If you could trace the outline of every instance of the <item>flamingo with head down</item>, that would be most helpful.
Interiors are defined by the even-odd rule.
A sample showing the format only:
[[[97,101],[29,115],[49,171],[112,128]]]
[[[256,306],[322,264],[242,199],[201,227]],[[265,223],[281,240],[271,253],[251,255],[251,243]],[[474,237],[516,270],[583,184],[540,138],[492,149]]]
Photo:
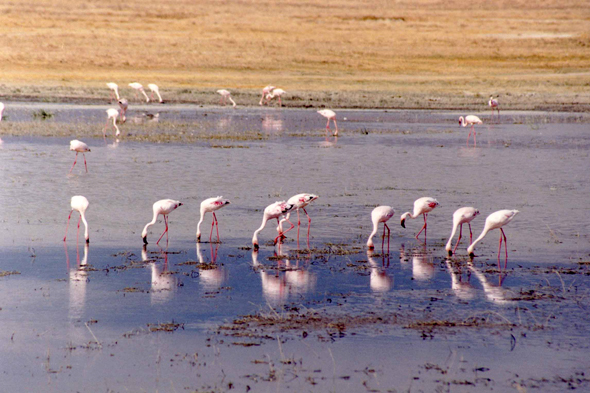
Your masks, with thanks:
[[[476,146],[476,134],[475,127],[474,129],[475,124],[483,124],[482,120],[478,117],[473,115],[469,115],[464,118],[462,115],[459,119],[459,124],[464,127],[469,126],[471,127],[468,136],[467,141],[467,145],[468,147],[469,138],[473,132],[474,146]]]
[[[179,201],[168,199],[164,199],[159,201],[158,201],[153,204],[153,218],[151,222],[147,223],[142,232],[142,237],[144,244],[148,244],[147,239],[147,231],[149,227],[155,224],[159,215],[164,216],[165,230],[160,237],[156,243],[157,245],[164,235],[168,233],[168,214],[177,209],[178,207],[184,205]]]
[[[449,256],[452,256],[455,252],[461,239],[462,235],[462,225],[466,223],[468,224],[470,233],[470,245],[472,241],[472,234],[470,222],[478,215],[480,214],[479,210],[472,207],[463,207],[456,210],[453,215],[453,227],[451,235],[445,247],[446,251],[447,251]],[[458,226],[459,228],[459,236],[455,247],[451,250],[452,244],[452,240],[456,232]]]
[[[505,265],[506,267],[508,254],[507,247],[507,239],[502,227],[510,223],[519,212],[518,210],[499,210],[489,215],[486,219],[484,229],[480,235],[467,249],[469,255],[473,258],[475,255],[474,253],[475,245],[485,237],[488,232],[494,229],[500,229],[501,234],[500,234],[498,254],[498,266],[500,263],[500,254],[502,246],[502,242],[504,239],[505,255],[506,260]]]
[[[404,213],[401,217],[401,226],[405,228],[405,220],[408,218],[414,219],[422,215],[424,219],[424,225],[415,237],[417,239],[421,232],[424,231],[425,235],[424,237],[426,241],[427,221],[427,217],[428,213],[438,206],[439,206],[439,202],[435,199],[430,197],[424,197],[417,199],[414,203],[414,208],[413,213],[408,212]]]
[[[259,250],[258,235],[263,229],[266,225],[267,221],[272,219],[276,219],[278,224],[277,229],[278,235],[274,241],[275,245],[283,235],[281,227],[281,222],[279,219],[279,217],[283,216],[292,210],[295,206],[294,204],[290,204],[284,201],[278,201],[272,204],[271,204],[265,208],[263,215],[262,223],[260,227],[254,232],[252,240],[254,250]],[[286,221],[290,223],[287,218]]]
[[[230,204],[230,201],[225,199],[221,196],[209,198],[201,202],[200,209],[200,221],[198,222],[196,235],[197,237],[197,243],[200,242],[201,234],[200,227],[204,219],[205,213],[211,212],[213,217],[210,236],[209,241],[212,242],[212,236],[214,225],[217,229],[217,242],[220,242],[218,226],[218,222],[216,217],[215,212],[216,211],[229,204]]]
[[[378,226],[381,221],[384,225],[382,243],[382,251],[384,248],[385,231],[387,230],[388,246],[388,255],[389,253],[389,248],[390,230],[386,222],[395,214],[394,209],[390,206],[379,206],[374,208],[371,214],[371,218],[373,226],[373,230],[369,236],[367,243],[368,250],[373,250],[374,248],[373,238],[376,234],[378,230]]]

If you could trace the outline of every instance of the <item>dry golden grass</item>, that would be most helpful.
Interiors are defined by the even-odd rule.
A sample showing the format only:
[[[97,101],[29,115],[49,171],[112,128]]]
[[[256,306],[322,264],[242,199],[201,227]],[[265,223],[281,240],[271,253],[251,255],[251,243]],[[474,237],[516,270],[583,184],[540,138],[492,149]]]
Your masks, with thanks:
[[[525,96],[541,105],[590,104],[590,8],[585,0],[498,1],[420,0],[381,1],[336,0],[332,1],[276,1],[130,0],[126,1],[34,0],[0,4],[0,63],[1,68],[0,95],[11,98],[29,95],[42,97],[54,94],[64,97],[97,98],[108,94],[104,82],[116,81],[128,97],[131,93],[126,84],[133,81],[159,84],[167,99],[174,101],[198,100],[194,94],[221,88],[240,89],[251,104],[258,102],[255,94],[264,85],[272,83],[301,97],[301,105],[314,105],[313,94],[322,103],[357,106],[451,107],[472,99],[480,102],[491,94],[498,94],[518,105]],[[333,97],[331,92],[338,92],[342,97]],[[429,97],[439,101],[429,105]]]

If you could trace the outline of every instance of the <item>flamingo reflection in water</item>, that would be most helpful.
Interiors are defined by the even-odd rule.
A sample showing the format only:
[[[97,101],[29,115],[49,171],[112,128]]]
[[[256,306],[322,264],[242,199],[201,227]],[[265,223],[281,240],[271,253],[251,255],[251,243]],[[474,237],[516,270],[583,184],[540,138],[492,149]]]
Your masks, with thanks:
[[[199,280],[202,285],[204,290],[209,291],[221,287],[224,282],[227,281],[229,275],[227,269],[221,266],[217,266],[216,263],[218,255],[219,244],[210,243],[210,259],[208,263],[203,252],[201,243],[196,243],[196,251],[199,264]]]
[[[472,300],[475,298],[476,292],[475,288],[470,283],[471,272],[469,269],[467,272],[467,279],[463,280],[464,276],[464,272],[459,263],[456,263],[450,259],[446,259],[445,264],[446,262],[447,269],[451,277],[451,288],[457,298],[461,300],[466,301]]]
[[[498,284],[495,284],[488,280],[485,274],[478,269],[472,262],[468,262],[467,265],[482,285],[486,297],[490,302],[503,305],[514,303],[515,294],[510,290],[502,287],[506,274],[504,269],[504,272],[500,269],[498,273]]]
[[[143,262],[149,263],[151,271],[151,279],[150,298],[152,304],[161,304],[170,300],[179,284],[179,279],[168,271],[168,251],[159,247],[159,251],[148,253],[146,244],[143,244],[141,253]]]
[[[382,254],[382,263],[380,264],[375,260],[376,254],[371,250],[367,250],[367,256],[368,262],[370,266],[370,287],[373,292],[380,293],[387,292],[391,290],[393,286],[393,278],[387,274],[387,270],[386,269],[389,265],[389,256],[387,259],[387,264],[385,261],[385,256],[386,255]]]
[[[89,280],[87,267],[88,261],[89,243],[84,243],[84,253],[81,260],[78,244],[76,244],[76,264],[72,269],[70,266],[69,256],[66,243],[64,243],[64,248],[66,255],[66,262],[69,278],[69,317],[76,320],[82,318],[84,313],[87,284]]]

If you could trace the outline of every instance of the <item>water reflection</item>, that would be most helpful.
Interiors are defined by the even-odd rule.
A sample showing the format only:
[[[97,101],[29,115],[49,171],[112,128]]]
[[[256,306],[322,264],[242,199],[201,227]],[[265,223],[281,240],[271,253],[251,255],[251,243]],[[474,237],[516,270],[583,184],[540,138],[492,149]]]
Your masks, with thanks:
[[[270,132],[270,133],[283,131],[284,124],[283,120],[278,117],[275,115],[268,114],[263,117],[261,125],[263,131]]]
[[[375,253],[371,250],[367,250],[367,254],[368,262],[370,266],[370,287],[373,292],[386,292],[391,290],[393,286],[393,278],[387,274],[386,267],[389,267],[389,257],[387,257],[387,263],[386,260],[385,254],[381,254],[382,260],[380,264],[376,261],[375,257]]]
[[[471,274],[471,270],[462,269],[460,263],[453,262],[451,259],[446,259],[445,262],[449,273],[451,277],[451,287],[455,295],[458,298],[462,300],[467,301],[471,300],[475,298],[476,292],[475,288],[470,283]]]
[[[215,244],[209,242],[210,254],[210,258],[208,263],[205,257],[202,248],[207,247],[200,243],[196,243],[196,251],[198,260],[201,265],[199,272],[199,279],[202,286],[206,291],[216,289],[222,286],[223,283],[229,279],[229,271],[224,267],[220,266],[216,266],[216,263],[218,255],[219,243]]]
[[[151,123],[155,123],[159,122],[159,118],[160,114],[158,113],[151,113],[145,112],[136,115],[130,118],[130,122],[136,124]]]
[[[483,286],[484,293],[489,301],[498,304],[509,304],[513,302],[514,295],[513,292],[508,289],[502,287],[503,282],[505,277],[505,273],[500,270],[498,273],[498,283],[496,284],[489,280],[484,273],[479,270],[472,262],[468,262],[468,267],[474,274]]]
[[[300,260],[296,260],[294,265],[289,259],[287,255],[280,255],[274,254],[273,261],[276,262],[276,266],[266,267],[258,261],[258,250],[252,250],[252,264],[257,271],[261,278],[262,289],[264,297],[268,303],[274,306],[283,304],[291,297],[297,297],[312,292],[315,288],[317,280],[316,274],[309,272],[305,262],[300,267]]]
[[[84,244],[84,253],[81,260],[78,245],[76,245],[76,265],[72,268],[71,268],[66,244],[64,242],[64,247],[66,254],[66,261],[69,277],[69,317],[76,320],[81,318],[84,312],[87,287],[87,284],[89,280],[87,267],[89,244],[87,243]]]
[[[142,261],[148,262],[151,270],[151,283],[150,298],[152,304],[161,304],[170,300],[173,296],[174,292],[178,285],[178,278],[173,274],[168,271],[168,257],[167,250],[160,248],[159,254],[158,252],[155,258],[151,258],[147,251],[147,245],[144,244],[142,248]]]
[[[404,243],[400,247],[400,262],[403,264],[411,260],[412,266],[412,273],[415,280],[423,281],[430,280],[435,276],[436,270],[433,260],[432,254],[426,250],[426,246],[424,244],[419,248],[409,250],[409,252],[405,250]]]

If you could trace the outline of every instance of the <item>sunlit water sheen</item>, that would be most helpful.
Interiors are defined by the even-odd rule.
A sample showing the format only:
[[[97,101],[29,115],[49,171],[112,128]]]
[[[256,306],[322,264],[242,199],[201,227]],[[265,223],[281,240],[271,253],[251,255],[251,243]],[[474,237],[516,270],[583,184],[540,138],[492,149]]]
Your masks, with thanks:
[[[273,137],[266,141],[232,143],[235,148],[213,148],[208,144],[155,144],[82,138],[93,150],[87,154],[89,173],[85,173],[81,156],[71,175],[67,174],[75,156],[68,151],[69,139],[5,137],[0,154],[0,242],[3,252],[0,270],[21,273],[0,278],[0,309],[3,385],[7,391],[192,391],[251,387],[255,391],[336,391],[434,389],[450,383],[451,389],[470,391],[470,386],[450,381],[473,381],[480,390],[510,391],[542,378],[568,377],[589,367],[588,276],[552,273],[555,266],[575,269],[589,258],[590,211],[584,205],[590,190],[588,170],[590,140],[588,125],[566,115],[504,114],[500,123],[478,127],[478,148],[464,146],[469,129],[457,127],[459,113],[338,111],[341,138],[324,137],[324,119],[313,111],[204,109],[166,107],[158,118],[176,122],[204,122],[212,129],[257,129]],[[217,326],[245,314],[290,305],[351,314],[424,309],[424,317],[466,316],[492,312],[514,322],[518,316],[552,329],[465,330],[456,335],[439,332],[430,338],[400,327],[352,330],[334,341],[286,334],[281,345],[274,339],[253,347],[232,346],[232,339],[214,333]],[[304,191],[321,196],[307,208],[312,220],[310,247],[320,249],[340,248],[353,252],[347,255],[324,253],[307,257],[297,254],[296,229],[290,232],[277,260],[271,241],[276,235],[276,221],[260,233],[261,251],[255,254],[248,248],[265,206]],[[473,265],[467,260],[468,231],[465,225],[458,257],[446,262],[444,245],[451,231],[452,212],[461,206],[475,206],[483,214],[472,222],[474,236],[479,235],[487,215],[499,209],[518,209],[521,213],[505,228],[510,258],[505,274],[494,273],[499,233],[493,231],[477,247]],[[394,206],[390,258],[368,255],[363,245],[371,229],[370,210],[381,203]],[[222,244],[195,244],[200,201],[219,194],[232,202],[217,213]],[[152,203],[167,197],[185,203],[170,215],[169,243],[154,244],[165,227],[161,219],[150,229],[148,246],[142,250],[141,229],[152,217]],[[72,195],[85,195],[89,201],[90,246],[76,245],[76,212],[64,246],[65,225]],[[399,215],[412,209],[415,198],[432,195],[442,204],[428,216],[428,239],[426,247],[413,238],[422,225],[421,218],[399,225]],[[57,106],[55,121],[86,121],[89,127],[102,127],[104,110],[80,106]],[[510,300],[541,285],[569,291],[562,304]],[[148,325],[175,321],[185,325],[173,333],[149,333]],[[27,122],[27,106],[20,106],[8,119]],[[251,361],[270,360],[281,373],[269,379],[269,365]],[[199,270],[195,262],[216,262],[217,269]],[[289,356],[303,362],[295,367],[279,362]],[[209,240],[210,215],[203,226],[203,239]],[[566,385],[545,383],[543,389],[559,391]],[[286,131],[309,133],[304,137],[285,137]],[[300,245],[305,248],[306,218]],[[438,372],[426,364],[439,366],[447,372]]]

